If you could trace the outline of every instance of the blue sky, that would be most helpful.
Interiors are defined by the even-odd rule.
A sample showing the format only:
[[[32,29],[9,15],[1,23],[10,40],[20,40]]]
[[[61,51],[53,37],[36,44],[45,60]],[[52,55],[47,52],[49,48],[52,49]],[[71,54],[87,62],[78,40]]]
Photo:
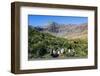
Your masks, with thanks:
[[[59,23],[60,24],[77,24],[88,23],[88,17],[82,17],[68,16],[58,16],[44,15],[28,15],[28,25],[37,26],[43,26],[47,24],[49,22],[53,22],[51,21]]]

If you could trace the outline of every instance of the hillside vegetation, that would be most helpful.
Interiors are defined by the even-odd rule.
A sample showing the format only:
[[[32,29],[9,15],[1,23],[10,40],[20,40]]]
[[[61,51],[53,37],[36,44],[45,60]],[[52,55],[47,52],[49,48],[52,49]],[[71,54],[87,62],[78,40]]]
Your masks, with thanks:
[[[83,57],[87,57],[88,53],[88,47],[87,38],[82,38],[84,39],[78,38],[72,38],[74,39],[67,38],[63,38],[66,36],[62,37],[59,37],[52,34],[45,29],[45,33],[44,30],[41,28],[35,28],[31,26],[29,26],[28,29],[28,57],[29,61],[31,58],[31,60],[38,59],[51,59],[56,57],[57,58],[71,58],[69,57],[73,58],[77,57],[79,58]],[[54,54],[55,54],[55,56],[51,55]],[[54,30],[53,32],[55,32]]]

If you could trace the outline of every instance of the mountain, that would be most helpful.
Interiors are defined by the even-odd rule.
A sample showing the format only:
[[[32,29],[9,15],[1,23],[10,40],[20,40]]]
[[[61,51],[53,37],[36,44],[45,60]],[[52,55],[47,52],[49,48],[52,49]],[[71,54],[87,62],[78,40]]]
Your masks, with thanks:
[[[50,22],[48,23],[43,27],[34,27],[35,29],[41,32],[53,34],[52,35],[59,37],[67,38],[71,39],[70,38],[72,39],[73,38],[86,38],[87,36],[87,32],[88,28],[87,23],[79,24],[80,25],[76,24],[61,24],[54,22]]]

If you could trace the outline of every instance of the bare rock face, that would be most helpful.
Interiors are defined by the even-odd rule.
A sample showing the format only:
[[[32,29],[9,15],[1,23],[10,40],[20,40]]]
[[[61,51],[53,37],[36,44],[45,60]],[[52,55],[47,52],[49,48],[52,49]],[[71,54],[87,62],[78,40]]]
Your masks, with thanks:
[[[80,35],[84,34],[82,33],[88,30],[88,24],[87,23],[79,24],[80,25],[74,24],[59,24],[55,22],[50,22],[44,27],[35,27],[36,30],[43,32],[49,33],[55,36],[60,37],[65,37],[63,38],[70,37]]]
[[[51,23],[47,25],[46,31],[48,31],[54,33],[58,33],[59,31],[59,24],[55,23],[56,22],[51,22]]]

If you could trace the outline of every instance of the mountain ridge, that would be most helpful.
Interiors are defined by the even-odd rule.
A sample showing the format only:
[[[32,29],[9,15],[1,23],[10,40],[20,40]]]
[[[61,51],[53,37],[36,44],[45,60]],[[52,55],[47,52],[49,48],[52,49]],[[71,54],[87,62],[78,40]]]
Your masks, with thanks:
[[[60,24],[56,22],[52,22],[47,24],[47,25],[45,25],[44,27],[32,27],[39,31],[44,33],[49,33],[55,36],[57,36],[57,37],[63,37],[63,38],[82,38],[83,36],[86,36],[85,38],[87,38],[87,30],[88,30],[88,26],[87,26],[88,24],[87,23],[82,23],[82,24]],[[86,32],[85,31],[86,31]],[[85,32],[85,33],[84,33]]]

